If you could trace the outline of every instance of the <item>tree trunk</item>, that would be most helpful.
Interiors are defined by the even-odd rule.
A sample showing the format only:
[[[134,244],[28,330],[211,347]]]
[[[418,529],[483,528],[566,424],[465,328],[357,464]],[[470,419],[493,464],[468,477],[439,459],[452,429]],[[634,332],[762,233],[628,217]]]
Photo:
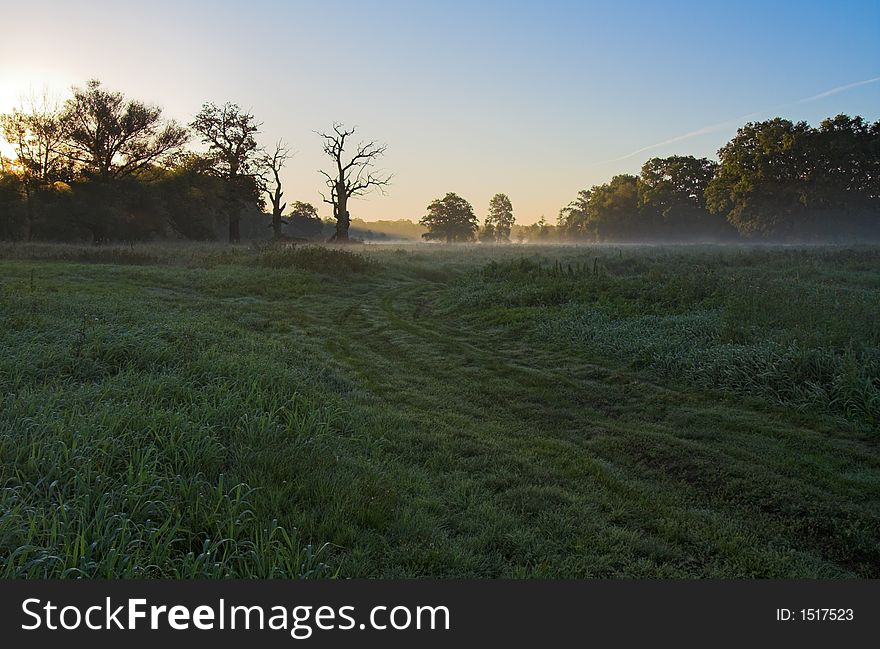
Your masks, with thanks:
[[[282,215],[280,211],[274,209],[272,217],[272,221],[273,237],[276,240],[280,240],[282,237]]]
[[[336,212],[336,230],[331,240],[338,242],[347,243],[349,240],[350,215],[347,209],[347,197],[339,197]]]
[[[228,236],[229,243],[233,244],[240,242],[240,219],[241,205],[239,201],[239,195],[238,191],[241,187],[242,180],[238,175],[238,164],[232,165],[226,180],[226,186],[225,190],[227,202],[227,208],[229,211]]]
[[[349,214],[347,211],[340,214],[336,224],[336,231],[334,235],[334,241],[343,242],[349,242],[349,231],[350,221]]]

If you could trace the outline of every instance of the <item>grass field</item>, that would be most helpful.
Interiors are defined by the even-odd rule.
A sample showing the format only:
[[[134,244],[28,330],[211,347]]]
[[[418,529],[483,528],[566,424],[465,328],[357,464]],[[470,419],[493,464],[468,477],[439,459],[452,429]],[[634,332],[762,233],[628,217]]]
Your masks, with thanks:
[[[4,245],[0,255],[0,577],[500,577],[880,577],[880,248],[360,246],[346,249],[145,245],[135,248]]]

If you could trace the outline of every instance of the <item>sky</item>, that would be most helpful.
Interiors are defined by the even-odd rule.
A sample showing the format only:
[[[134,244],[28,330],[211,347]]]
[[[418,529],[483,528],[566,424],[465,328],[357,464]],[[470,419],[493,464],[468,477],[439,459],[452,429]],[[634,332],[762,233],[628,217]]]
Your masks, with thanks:
[[[335,120],[358,128],[359,136],[388,144],[381,168],[395,175],[386,195],[374,194],[350,204],[353,218],[419,220],[430,201],[452,190],[469,200],[482,220],[492,194],[509,194],[518,223],[552,220],[578,191],[622,173],[636,173],[648,157],[680,154],[712,157],[743,123],[777,116],[814,123],[839,112],[880,120],[880,0],[823,2],[655,2],[388,0],[201,2],[183,0],[59,2],[44,0],[5,6],[0,14],[0,113],[18,105],[23,94],[45,90],[64,100],[70,88],[94,77],[125,95],[162,106],[166,115],[187,123],[204,102],[232,101],[252,111],[263,124],[260,140],[267,147],[282,137],[295,153],[284,173],[285,199],[314,202],[326,217],[330,206],[321,205],[319,168],[326,166],[316,130],[327,130]]]

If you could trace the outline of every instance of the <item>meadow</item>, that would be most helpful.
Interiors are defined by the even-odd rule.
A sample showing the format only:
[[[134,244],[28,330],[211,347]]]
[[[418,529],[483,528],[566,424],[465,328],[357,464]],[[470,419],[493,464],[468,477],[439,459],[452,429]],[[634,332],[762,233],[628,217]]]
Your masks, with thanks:
[[[738,577],[879,578],[880,563],[880,248],[801,246],[466,246],[420,245],[311,246],[160,244],[129,247],[3,243],[0,258],[0,574],[6,578],[80,577]]]

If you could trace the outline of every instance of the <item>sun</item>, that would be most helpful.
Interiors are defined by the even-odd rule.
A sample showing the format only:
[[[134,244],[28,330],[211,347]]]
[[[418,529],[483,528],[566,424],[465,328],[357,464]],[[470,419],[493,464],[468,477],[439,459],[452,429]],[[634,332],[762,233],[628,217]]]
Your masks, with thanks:
[[[32,98],[39,99],[44,96],[60,101],[69,94],[71,86],[81,83],[81,79],[72,78],[55,70],[47,69],[34,66],[17,66],[13,69],[8,68],[4,65],[0,68],[0,113],[6,113],[29,102]]]
[[[44,97],[50,102],[56,102],[60,105],[69,93],[71,87],[82,81],[63,74],[58,71],[36,66],[17,66],[13,69],[4,64],[0,65],[0,114],[5,114],[16,108],[25,107],[32,103],[40,104]],[[13,159],[15,155],[14,148],[6,141],[0,132],[0,156]]]

